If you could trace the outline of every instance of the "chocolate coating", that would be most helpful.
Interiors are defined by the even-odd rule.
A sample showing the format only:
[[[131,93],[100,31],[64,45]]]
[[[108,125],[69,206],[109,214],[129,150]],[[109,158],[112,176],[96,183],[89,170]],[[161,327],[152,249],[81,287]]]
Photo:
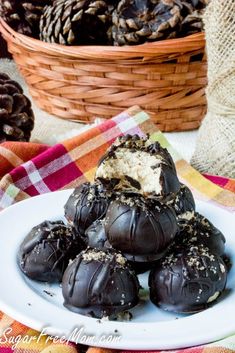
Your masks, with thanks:
[[[80,186],[76,188],[70,197],[65,205],[65,216],[69,223],[73,225],[78,233],[83,236],[86,230],[95,220],[103,218],[106,213],[107,208],[109,203],[109,199],[103,189],[102,185],[97,183],[93,184],[85,183]]]
[[[142,262],[132,261],[128,261],[128,262],[130,266],[134,271],[137,275],[140,274],[144,273],[149,271],[156,266],[157,262],[158,261]]]
[[[92,248],[102,249],[107,247],[106,246],[107,238],[104,227],[103,220],[95,220],[97,221],[93,222],[91,226],[86,230],[84,239],[86,243],[86,245]]]
[[[181,230],[176,238],[176,243],[179,247],[183,247],[193,245],[202,245],[206,247],[214,254],[221,256],[224,254],[225,248],[225,244],[226,240],[224,236],[221,231],[216,228],[210,221],[198,213],[194,213],[194,216],[188,221],[181,222]]]
[[[186,212],[194,212],[195,210],[195,201],[192,193],[190,189],[185,185],[181,184],[180,190],[179,191],[172,200],[167,203],[175,210],[176,215],[178,215],[182,214]]]
[[[147,138],[142,138],[137,135],[128,135],[119,137],[100,160],[96,174],[96,180],[99,180],[104,186],[108,190],[116,191],[133,192],[139,193],[145,196],[150,197],[156,196],[164,199],[171,196],[180,190],[180,183],[177,176],[175,166],[172,158],[168,151],[157,142],[153,142]],[[120,169],[117,176],[117,172],[115,169],[117,166],[117,162],[126,157],[129,152],[129,159],[122,164],[130,169],[124,167],[125,171]],[[152,185],[148,191],[145,190],[146,186],[151,184],[145,179],[152,175]],[[145,163],[147,158],[154,157],[154,162],[152,158],[150,165]],[[159,170],[159,173],[154,174],[154,170]],[[145,154],[140,158],[141,152]],[[137,172],[138,166],[140,167]]]
[[[104,222],[105,229],[108,240],[112,247],[123,252],[129,261],[146,262],[150,262],[159,259],[173,240],[178,230],[176,218],[174,211],[166,205],[161,204],[155,200],[149,199],[145,199],[139,195],[126,195],[122,194],[110,203]]]
[[[159,262],[155,268],[151,270],[149,278],[150,296],[151,301],[156,305],[166,310],[175,312],[186,313],[191,313],[200,311],[207,308],[212,302],[218,298],[225,288],[227,276],[227,269],[222,259],[218,256],[211,253],[206,249],[202,247],[192,247],[180,253],[171,253]]]
[[[60,282],[70,259],[75,257],[82,249],[79,245],[79,243],[73,241],[74,237],[71,227],[66,226],[62,221],[53,222],[45,221],[34,227],[26,237],[20,247],[18,255],[18,263],[20,268],[25,275],[30,278],[38,281],[53,282]]]
[[[73,311],[86,315],[98,318],[109,316],[115,317],[119,313],[131,308],[137,304],[139,300],[138,295],[139,287],[139,283],[135,274],[129,267],[125,258],[119,253],[109,250],[88,249],[79,254],[77,258],[69,265],[64,274],[62,284],[62,290],[64,298],[64,306]]]
[[[233,265],[232,260],[230,256],[231,255],[225,254],[221,256],[223,261],[224,261],[224,262],[226,266],[228,274],[229,273]]]
[[[88,246],[92,248],[101,249],[113,249],[109,242],[108,242],[104,227],[104,225],[102,220],[97,220],[86,230],[85,235],[85,241],[87,245]],[[128,263],[133,270],[134,270],[136,274],[140,274],[148,271],[152,268],[153,268],[156,262],[144,262],[128,261]]]

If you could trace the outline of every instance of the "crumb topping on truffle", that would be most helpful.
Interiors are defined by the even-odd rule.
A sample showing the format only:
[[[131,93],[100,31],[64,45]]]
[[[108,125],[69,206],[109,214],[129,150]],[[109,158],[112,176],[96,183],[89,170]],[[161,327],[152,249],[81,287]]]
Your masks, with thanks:
[[[112,202],[118,202],[131,208],[133,207],[137,207],[146,212],[149,214],[149,211],[155,209],[160,212],[160,211],[168,208],[166,204],[162,204],[158,201],[154,199],[149,198],[145,198],[141,195],[137,194],[121,193],[117,193],[116,196],[115,200]]]
[[[120,253],[109,252],[107,251],[103,251],[95,249],[89,249],[85,251],[81,253],[81,255],[83,260],[88,262],[95,261],[105,262],[116,261],[114,262],[122,267],[125,267],[127,263],[127,259]]]
[[[216,271],[217,273],[217,268],[213,266],[213,262],[215,261],[215,255],[211,253],[210,252],[208,248],[200,245],[196,246],[192,246],[188,249],[185,250],[183,256],[185,262],[188,267],[194,269],[198,271],[205,271],[207,268],[213,272]],[[169,268],[175,265],[179,260],[182,256],[182,254],[176,252],[176,253],[173,252],[166,256],[162,262],[162,266],[165,268]],[[206,257],[212,264],[208,267],[208,266],[205,262]]]
[[[195,212],[193,211],[188,211],[180,215],[178,215],[178,219],[181,220],[190,221],[195,219]]]

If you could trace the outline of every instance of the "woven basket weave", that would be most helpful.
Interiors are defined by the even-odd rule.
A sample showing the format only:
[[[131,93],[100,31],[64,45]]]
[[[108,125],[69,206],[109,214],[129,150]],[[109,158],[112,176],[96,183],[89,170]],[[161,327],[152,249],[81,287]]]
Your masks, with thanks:
[[[177,131],[198,128],[206,110],[205,87],[207,82],[206,73],[205,41],[203,32],[183,38],[167,40],[135,46],[116,47],[106,46],[91,46],[69,47],[46,43],[17,33],[8,26],[4,21],[0,19],[0,29],[17,64],[29,87],[30,92],[38,106],[44,110],[61,118],[87,122],[93,121],[95,117],[109,118],[131,106],[138,105],[152,116],[153,120],[162,131]]]

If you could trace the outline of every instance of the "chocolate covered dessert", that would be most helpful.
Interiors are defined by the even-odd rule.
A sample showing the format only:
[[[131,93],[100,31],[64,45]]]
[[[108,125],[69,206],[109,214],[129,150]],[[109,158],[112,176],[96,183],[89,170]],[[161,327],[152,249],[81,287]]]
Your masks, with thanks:
[[[181,220],[180,224],[181,230],[176,238],[176,242],[181,248],[186,246],[193,245],[202,245],[206,247],[214,254],[221,256],[225,253],[225,238],[221,231],[216,228],[210,221],[198,213],[196,211],[189,220]]]
[[[24,274],[35,280],[51,282],[61,282],[65,308],[75,312],[97,318],[107,317],[115,319],[139,303],[139,286],[137,275],[150,270],[149,283],[150,298],[155,305],[165,310],[180,313],[194,313],[205,309],[219,297],[225,288],[227,276],[231,263],[225,252],[225,237],[212,223],[195,211],[195,203],[193,195],[189,188],[179,182],[173,160],[167,150],[148,138],[127,135],[118,138],[100,161],[95,177],[95,183],[85,183],[76,188],[65,204],[65,216],[69,225],[63,223],[46,221],[33,228],[21,245],[18,257],[18,263]],[[145,281],[148,277],[141,276],[141,283],[146,291]],[[148,298],[141,299],[142,306]]]
[[[108,240],[112,247],[123,252],[128,259],[128,260],[140,262],[147,262],[159,259],[167,249],[173,240],[178,230],[176,218],[175,214],[172,208],[162,204],[155,200],[142,197],[141,195],[121,194],[114,199],[109,205],[104,222],[105,229]]]
[[[127,135],[117,139],[101,160],[97,169],[95,178],[101,182],[106,189],[110,190],[126,192],[133,192],[141,194],[147,197],[155,197],[165,198],[178,192],[180,188],[180,184],[176,174],[174,163],[167,149],[162,148],[158,142],[153,142],[146,138],[141,138],[136,135],[133,136]]]
[[[69,223],[74,226],[76,230],[79,234],[83,236],[86,230],[94,221],[98,219],[102,219],[106,213],[107,208],[109,204],[109,199],[103,189],[102,185],[98,183],[91,184],[89,183],[85,183],[78,187],[77,187],[69,198],[65,206],[65,216]]]
[[[67,226],[61,221],[52,222],[48,221],[45,221],[40,224],[32,228],[32,229],[21,244],[18,255],[18,263],[23,273],[28,277],[37,281],[54,282],[60,282],[70,259],[75,257],[82,249],[77,241],[74,244],[74,236],[71,227]]]
[[[84,240],[88,247],[99,249],[113,249],[108,240],[106,234],[104,227],[104,221],[102,220],[97,220],[86,230]],[[134,270],[136,274],[140,274],[148,271],[154,266],[156,262],[155,261],[151,262],[146,262],[128,261],[128,263],[133,270]]]
[[[158,260],[154,261],[142,261],[142,262],[134,260],[135,261],[128,260],[128,262],[130,266],[135,272],[137,275],[142,274],[149,271],[153,268],[155,267],[158,262]]]
[[[127,260],[119,253],[109,250],[88,249],[79,254],[77,258],[70,264],[64,274],[62,284],[62,289],[65,307],[75,312],[98,318],[107,316],[114,317],[119,313],[131,308],[138,304],[139,299],[138,295],[139,287],[139,283],[137,277],[127,264]]]
[[[169,311],[184,313],[193,313],[205,309],[218,298],[225,288],[227,276],[227,269],[221,257],[211,253],[208,248],[197,246],[193,246],[180,252],[171,253],[161,260],[155,268],[151,270],[149,278],[150,296],[151,301],[159,307]]]
[[[88,228],[87,229],[85,233],[84,240],[87,246],[94,248],[101,249],[106,247],[107,238],[106,233],[104,227],[104,221],[102,220],[96,220],[96,221],[92,223],[92,225]]]
[[[176,214],[177,215],[181,215],[187,213],[185,212],[189,212],[190,213],[195,211],[195,203],[193,195],[191,191],[186,185],[183,184],[182,183],[179,191],[172,199],[168,201],[168,205],[170,205],[175,210]]]

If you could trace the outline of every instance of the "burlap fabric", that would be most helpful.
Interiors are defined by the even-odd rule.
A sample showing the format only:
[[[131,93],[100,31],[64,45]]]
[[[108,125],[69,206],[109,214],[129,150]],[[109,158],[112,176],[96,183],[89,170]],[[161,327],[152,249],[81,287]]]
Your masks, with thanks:
[[[208,64],[208,86],[207,90],[208,112],[204,120],[200,129],[195,152],[191,161],[192,165],[199,171],[217,175],[223,175],[231,178],[235,178],[235,0],[211,0],[204,17],[207,44]]]

